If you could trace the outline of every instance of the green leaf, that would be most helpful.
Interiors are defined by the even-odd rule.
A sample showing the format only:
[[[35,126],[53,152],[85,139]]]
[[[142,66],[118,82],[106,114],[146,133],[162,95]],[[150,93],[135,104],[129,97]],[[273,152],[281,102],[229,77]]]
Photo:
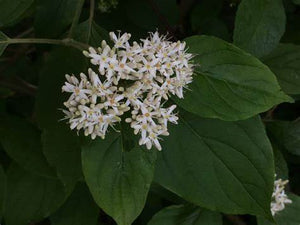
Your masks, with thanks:
[[[299,225],[300,223],[300,218],[299,214],[300,210],[300,197],[296,195],[292,194],[288,194],[289,198],[293,201],[292,202],[291,204],[286,204],[286,206],[284,210],[277,213],[274,218],[277,224],[275,225]],[[261,217],[257,218],[258,225],[273,225],[273,224],[263,218],[259,218]]]
[[[285,147],[290,153],[295,154],[300,156],[300,147],[299,149],[300,143],[300,121],[298,118],[298,120],[291,122],[285,132],[284,137],[284,145]]]
[[[245,50],[250,53],[258,57],[266,55],[272,51],[278,44],[281,38],[284,33],[285,29],[286,18],[284,8],[281,0],[243,0],[240,4],[236,16],[234,34],[234,44]]]
[[[0,31],[0,57],[8,45],[6,41],[8,40],[8,38],[5,34]]]
[[[274,51],[263,59],[264,63],[269,66],[269,67],[274,73],[276,75],[281,86],[284,91],[289,94],[300,94],[300,46],[291,44],[280,44]]]
[[[247,214],[262,215],[271,218],[270,207],[271,195],[273,191],[274,177],[274,167],[272,149],[265,133],[263,125],[258,117],[243,121],[231,122],[193,117],[184,113],[180,118],[179,124],[169,129],[170,136],[164,140],[161,156],[159,155],[156,169],[155,180],[164,187],[177,194],[188,201],[205,208],[230,214]]]
[[[80,142],[78,137],[74,131],[71,131],[69,127],[62,124],[60,124],[56,127],[50,128],[43,131],[42,137],[43,147],[43,151],[50,165],[56,168],[57,174],[64,184],[68,190],[72,190],[78,180],[82,178],[81,155]]]
[[[51,38],[57,37],[65,31],[72,22],[79,4],[83,1],[79,0],[40,0],[38,4],[34,27],[36,32],[39,36]]]
[[[55,177],[55,173],[53,169],[49,165],[42,151],[41,138],[39,131],[31,124],[23,119],[17,117],[9,116],[5,116],[0,119],[1,126],[0,129],[0,141],[4,149],[10,157],[16,161],[20,165],[25,169],[37,174],[50,177]]]
[[[64,187],[58,179],[50,179],[32,174],[22,169],[15,164],[9,168],[7,175],[7,192],[4,213],[5,225],[27,225],[31,222],[35,222],[47,217],[53,212],[57,210],[64,201],[65,197]]]
[[[221,225],[222,223],[222,218],[220,214],[219,213],[206,210],[200,208],[195,206],[173,205],[175,206],[170,206],[163,209],[153,216],[153,217],[148,224],[149,225]]]
[[[31,5],[34,1],[35,0],[1,0],[0,3],[0,27],[2,27],[10,25],[18,21],[23,15],[26,11]]]
[[[268,130],[274,137],[281,146],[292,154],[299,155],[300,157],[300,148],[299,150],[300,142],[300,121],[299,119],[291,122],[287,121],[277,121],[269,122],[267,125]]]
[[[274,154],[275,168],[277,180],[278,178],[287,179],[289,178],[288,173],[288,168],[287,163],[284,158],[282,154],[279,149],[279,147],[275,144],[272,145]]]
[[[67,100],[67,96],[63,95],[61,91],[61,88],[66,80],[65,78],[65,74],[71,74],[73,73],[77,75],[81,72],[86,73],[86,59],[81,52],[75,49],[71,48],[66,48],[60,47],[52,51],[48,57],[44,67],[41,72],[40,76],[39,85],[39,90],[37,96],[37,108],[36,106],[38,120],[41,127],[44,128],[58,127],[62,122],[59,122],[64,116],[60,109],[60,108],[64,108],[63,102]]]
[[[3,206],[5,198],[6,186],[6,175],[1,165],[0,166],[0,222],[2,218],[3,208]]]
[[[79,183],[70,197],[58,211],[50,217],[51,223],[53,225],[96,225],[99,212],[99,210],[92,197],[90,194],[88,189],[84,183]]]
[[[112,133],[103,140],[96,139],[86,146],[82,148],[82,163],[84,176],[91,192],[97,204],[120,225],[130,225],[141,212],[144,206],[146,199],[153,177],[154,172],[156,155],[154,151],[146,151],[138,147],[136,147],[128,151],[123,147],[123,141],[121,135],[117,133]]]
[[[178,104],[186,110],[204,117],[217,118],[224,120],[239,120],[248,118],[265,111],[282,102],[292,102],[292,99],[281,91],[274,74],[263,64],[257,59],[231,44],[217,38],[206,36],[195,36],[185,39],[189,48],[189,52],[196,54],[194,61],[197,65],[194,74],[194,80],[189,86],[190,91],[186,91],[184,99],[175,99]]]
[[[77,26],[74,32],[75,39],[81,42],[88,43],[92,46],[95,47],[97,47],[101,46],[101,41],[104,40],[109,41],[110,39],[108,32],[104,29],[96,24],[94,21],[92,22],[91,29],[90,28],[89,21],[85,21]]]

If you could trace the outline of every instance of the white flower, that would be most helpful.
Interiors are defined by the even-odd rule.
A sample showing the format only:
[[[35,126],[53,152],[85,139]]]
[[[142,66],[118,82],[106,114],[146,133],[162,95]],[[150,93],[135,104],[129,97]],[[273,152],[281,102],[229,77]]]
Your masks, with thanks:
[[[113,32],[111,32],[109,33],[110,37],[115,44],[114,48],[126,48],[127,45],[126,45],[131,36],[132,35],[128,33],[124,33],[121,37],[120,35],[120,31],[118,35],[118,36]]]
[[[87,95],[88,91],[85,87],[86,83],[86,78],[82,79],[79,83],[78,79],[74,76],[66,75],[66,79],[70,82],[65,82],[65,84],[62,88],[62,91],[72,93],[69,99],[69,101],[70,101],[74,100],[79,101],[79,99],[87,99]],[[83,78],[82,74],[81,75]]]
[[[68,110],[63,110],[65,117],[68,121],[71,129],[83,130],[85,135],[90,135],[92,139],[99,137],[104,138],[109,128],[121,120],[120,116],[124,114],[126,111],[131,110],[131,117],[124,120],[129,123],[133,129],[136,135],[141,135],[139,144],[144,145],[150,150],[154,145],[159,151],[162,148],[160,144],[161,136],[165,136],[169,135],[167,127],[169,123],[177,124],[178,118],[174,112],[176,105],[165,108],[163,106],[170,95],[176,95],[182,99],[184,95],[184,88],[187,88],[187,84],[192,83],[193,67],[191,60],[194,55],[186,53],[185,42],[172,42],[167,40],[166,36],[160,36],[158,32],[151,33],[147,39],[142,39],[140,43],[134,42],[130,45],[129,40],[132,34],[126,33],[123,34],[110,32],[110,37],[114,44],[112,48],[103,40],[100,47],[96,49],[91,47],[88,51],[83,52],[86,57],[90,58],[91,63],[98,67],[98,72],[88,69],[88,77],[82,73],[80,75],[80,80],[73,76],[66,75],[67,81],[62,88],[63,91],[70,93],[70,97],[64,104]]]
[[[157,64],[159,60],[155,58],[153,58],[150,60],[147,59],[143,57],[142,60],[143,64],[142,65],[138,71],[138,73],[141,73],[148,72],[150,76],[147,77],[154,78],[156,75],[156,64]]]
[[[271,212],[273,216],[280,211],[284,210],[285,206],[285,204],[289,204],[292,203],[292,202],[285,193],[285,189],[284,191],[285,186],[288,182],[288,180],[284,180],[280,179],[274,181],[274,190],[272,196],[271,208]]]
[[[168,122],[170,122],[176,124],[177,124],[178,117],[174,114],[173,113],[173,112],[176,107],[176,105],[172,105],[171,107],[167,108],[168,109],[162,108],[160,109],[160,113],[162,117],[161,118],[161,123],[164,124],[165,127],[167,127]]]

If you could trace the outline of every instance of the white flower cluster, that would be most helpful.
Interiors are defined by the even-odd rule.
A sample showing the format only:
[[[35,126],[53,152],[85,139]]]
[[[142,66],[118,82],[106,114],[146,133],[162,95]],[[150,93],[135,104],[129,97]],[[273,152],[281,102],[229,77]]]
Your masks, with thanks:
[[[74,75],[66,75],[67,81],[62,88],[62,90],[71,94],[70,98],[64,104],[68,110],[64,110],[66,117],[69,121],[71,129],[77,128],[77,130],[83,129],[85,135],[90,135],[93,139],[99,136],[104,138],[108,128],[121,120],[120,116],[131,109],[131,117],[126,119],[133,129],[135,134],[141,134],[139,145],[145,145],[149,150],[154,145],[158,150],[162,149],[159,141],[160,137],[169,135],[168,130],[168,122],[177,123],[178,118],[174,112],[176,105],[172,105],[168,107],[164,107],[170,95],[177,95],[179,98],[183,98],[183,89],[188,84],[192,82],[193,65],[190,61],[192,54],[186,53],[185,42],[172,42],[167,40],[165,36],[160,36],[158,32],[153,33],[146,39],[142,39],[140,43],[134,42],[130,45],[129,40],[131,36],[128,32],[122,35],[111,32],[110,36],[115,45],[112,48],[103,40],[99,49],[89,48],[89,51],[84,51],[84,55],[90,59],[91,63],[97,67],[97,73],[90,69],[87,76],[81,72],[79,81]]]
[[[271,208],[271,212],[273,216],[278,212],[284,210],[286,204],[292,203],[292,202],[285,193],[285,189],[284,191],[285,186],[288,182],[288,180],[284,180],[280,179],[274,181],[274,190],[272,196]]]

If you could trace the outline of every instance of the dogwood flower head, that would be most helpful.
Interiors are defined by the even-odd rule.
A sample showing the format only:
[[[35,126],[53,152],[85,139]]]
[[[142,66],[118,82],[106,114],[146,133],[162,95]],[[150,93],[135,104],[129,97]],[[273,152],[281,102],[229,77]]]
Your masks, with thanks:
[[[80,81],[73,75],[66,75],[67,83],[62,87],[62,91],[72,93],[68,100],[64,104],[68,110],[64,110],[65,115],[65,119],[68,119],[70,124],[70,128],[79,130],[83,129],[86,136],[90,134],[93,140],[98,136],[104,138],[109,126],[113,126],[115,123],[121,121],[119,116],[129,109],[128,107],[123,107],[123,103],[122,100],[124,97],[121,91],[108,80],[102,82],[97,74],[92,69],[88,69],[89,77],[82,73],[80,75],[81,79]]]
[[[284,191],[285,186],[288,182],[288,180],[284,180],[280,179],[274,181],[274,190],[272,196],[271,208],[271,212],[273,216],[280,211],[284,210],[285,206],[285,204],[289,204],[292,203],[292,202],[285,193],[285,189]]]
[[[139,142],[140,145],[145,145],[149,150],[154,146],[159,150],[163,149],[160,144],[161,136],[168,136],[168,123],[177,123],[178,118],[174,112],[176,105],[165,107],[166,102],[171,95],[175,95],[180,98],[184,98],[184,90],[188,84],[192,82],[192,75],[194,66],[191,61],[193,55],[186,52],[185,42],[172,42],[168,40],[166,36],[161,36],[158,32],[150,33],[149,37],[145,39],[141,39],[140,43],[135,42],[129,43],[132,34],[126,33],[123,34],[110,32],[109,35],[114,44],[111,48],[106,41],[102,41],[101,46],[96,49],[91,47],[86,51],[83,52],[86,57],[90,58],[90,62],[97,67],[97,73],[90,69],[87,76],[81,72],[79,80],[73,75],[66,75],[67,83],[62,87],[62,91],[70,93],[70,97],[64,104],[68,109],[63,111],[66,117],[69,121],[71,129],[84,130],[84,135],[91,135],[92,139],[98,136],[104,138],[109,126],[113,127],[115,123],[120,121],[122,116],[126,111],[131,110],[131,117],[125,120],[133,129],[135,134],[141,135]]]

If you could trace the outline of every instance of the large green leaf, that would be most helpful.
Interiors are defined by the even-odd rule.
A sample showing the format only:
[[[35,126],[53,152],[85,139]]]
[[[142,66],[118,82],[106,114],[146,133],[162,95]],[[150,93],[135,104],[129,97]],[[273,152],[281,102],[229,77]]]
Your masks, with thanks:
[[[61,179],[68,190],[72,190],[77,181],[82,178],[81,159],[81,155],[80,142],[78,137],[74,131],[71,131],[69,127],[59,124],[58,126],[44,130],[42,135],[43,147],[43,151],[47,159],[52,166],[56,168],[58,177]]]
[[[269,66],[270,69],[274,72],[278,79],[281,86],[286,93],[291,94],[300,94],[300,46],[291,44],[280,44],[274,51],[263,59],[264,63]]]
[[[91,192],[97,204],[120,225],[130,225],[141,212],[144,206],[153,176],[155,165],[155,152],[151,151],[146,151],[138,147],[136,147],[128,151],[124,149],[122,136],[117,133],[112,133],[103,140],[96,139],[82,149],[82,165],[85,178]]]
[[[218,120],[208,119],[204,119],[197,117],[193,117],[185,113],[181,116],[179,124],[170,128],[170,136],[166,138],[163,144],[163,151],[159,156],[156,169],[155,180],[161,185],[177,194],[188,201],[208,209],[219,211],[232,214],[250,214],[266,216],[270,218],[270,204],[274,181],[274,167],[272,149],[270,144],[266,136],[263,125],[258,117],[247,120],[235,122],[226,122]]]
[[[83,2],[82,0],[39,0],[38,5],[37,12],[35,20],[35,28],[36,32],[39,36],[46,37],[56,37],[63,33],[66,29],[72,22],[75,15],[76,11]]]
[[[174,205],[175,206],[170,206],[160,211],[156,214],[153,217],[148,224],[149,225],[221,225],[222,223],[222,218],[220,214],[219,213],[206,210],[194,206]]]
[[[50,217],[51,223],[53,225],[96,225],[99,212],[99,210],[92,197],[90,194],[88,189],[84,183],[79,183],[70,197],[58,211]]]
[[[286,204],[286,206],[284,210],[277,213],[275,216],[276,225],[299,225],[300,223],[300,218],[299,214],[300,210],[300,197],[293,194],[288,194],[289,198],[292,200],[292,204]],[[264,219],[259,217],[257,220],[258,224],[259,225],[273,225],[272,223]]]
[[[10,116],[6,116],[0,118],[0,141],[4,149],[11,158],[12,158],[20,165],[25,169],[37,174],[46,176],[55,177],[55,173],[53,169],[49,165],[42,151],[41,136],[38,130],[31,124],[25,120],[17,117]]]
[[[15,164],[9,168],[7,175],[7,186],[6,199],[4,209],[4,218],[7,225],[27,225],[31,222],[38,221],[49,216],[53,212],[57,210],[63,202],[65,198],[65,193],[62,183],[57,179],[50,179],[32,174],[22,169]]]
[[[6,175],[1,165],[0,166],[0,222],[2,218],[3,206],[5,197],[6,187]]]
[[[187,90],[184,99],[175,99],[178,104],[188,111],[204,117],[215,118],[219,118],[223,120],[239,120],[248,118],[265,111],[277,104],[287,101],[292,101],[292,99],[281,91],[275,76],[268,68],[257,59],[231,44],[217,38],[206,36],[195,36],[185,39],[189,48],[189,52],[196,54],[194,61],[196,64],[194,75],[194,81],[188,86],[191,91]]]
[[[64,116],[62,112],[59,109],[64,107],[63,102],[67,100],[67,96],[64,96],[61,92],[61,88],[65,81],[65,74],[71,74],[73,73],[77,75],[81,72],[86,72],[86,62],[85,58],[81,52],[75,49],[69,48],[65,48],[61,47],[52,51],[48,57],[44,67],[41,72],[40,76],[39,85],[39,89],[37,97],[37,114],[39,123],[42,128],[49,128],[58,126],[63,122],[59,122]]]
[[[6,41],[8,40],[8,38],[5,34],[0,31],[0,57],[6,48],[7,46],[8,45]]]
[[[2,27],[10,25],[13,23],[17,22],[23,15],[26,11],[31,5],[34,1],[35,0],[1,0],[0,3],[0,27]]]
[[[237,13],[235,23],[234,35],[233,39],[235,44],[250,53],[258,57],[264,56],[272,51],[278,44],[285,30],[285,24],[286,20],[285,11],[281,0],[243,0],[240,4]]]

